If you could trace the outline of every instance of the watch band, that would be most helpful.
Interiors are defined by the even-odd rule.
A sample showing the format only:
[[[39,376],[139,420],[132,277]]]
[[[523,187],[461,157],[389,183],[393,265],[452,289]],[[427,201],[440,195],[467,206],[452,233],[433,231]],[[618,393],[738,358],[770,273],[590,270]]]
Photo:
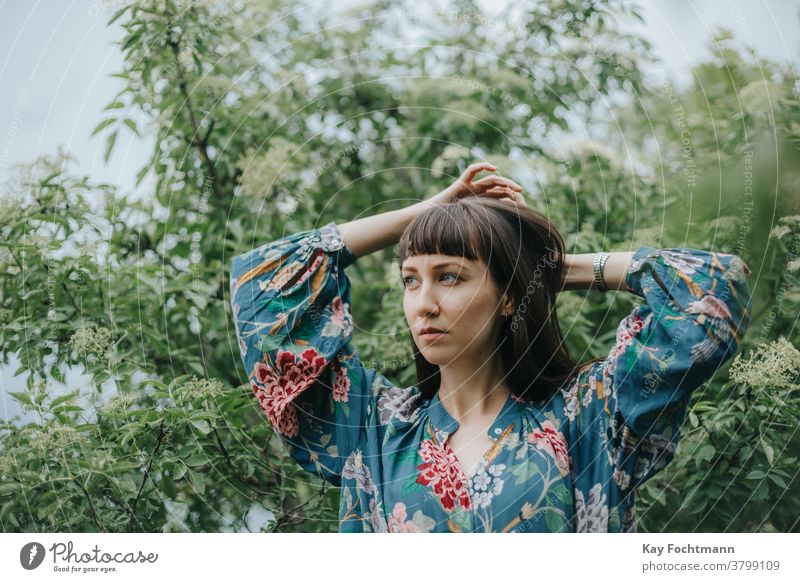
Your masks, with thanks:
[[[609,288],[604,281],[603,274],[605,263],[610,255],[610,253],[604,251],[596,254],[593,260],[593,271],[594,275],[593,284],[594,288],[600,291],[605,292],[609,290]]]

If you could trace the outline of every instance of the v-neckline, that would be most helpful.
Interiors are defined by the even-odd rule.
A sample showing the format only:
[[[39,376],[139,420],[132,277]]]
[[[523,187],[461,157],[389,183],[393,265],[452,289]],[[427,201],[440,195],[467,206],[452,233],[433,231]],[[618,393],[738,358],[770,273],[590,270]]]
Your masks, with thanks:
[[[486,433],[492,440],[496,440],[509,424],[514,423],[515,425],[518,419],[520,411],[521,403],[513,393],[509,393],[500,410],[491,424],[488,428]],[[448,436],[453,433],[459,428],[460,424],[445,408],[440,398],[438,389],[433,395],[430,401],[428,410],[430,419],[434,427]]]
[[[487,451],[483,453],[471,472],[467,473],[461,461],[453,449],[449,446],[448,442],[449,438],[452,433],[445,433],[445,439],[441,444],[437,438],[435,429],[431,431],[431,437],[435,445],[443,449],[452,453],[458,468],[459,473],[463,476],[465,483],[470,483],[482,468],[489,467],[501,450],[504,441],[514,428],[514,424],[512,421],[492,444]]]
[[[501,409],[485,434],[495,442],[483,454],[471,473],[467,473],[456,453],[447,443],[449,436],[459,428],[459,423],[444,407],[441,401],[437,390],[430,401],[428,411],[428,419],[431,428],[430,433],[435,445],[445,452],[450,451],[457,466],[458,472],[465,485],[469,485],[482,468],[488,467],[502,448],[503,442],[509,434],[513,431],[519,420],[520,408],[521,404],[513,393],[509,393]]]

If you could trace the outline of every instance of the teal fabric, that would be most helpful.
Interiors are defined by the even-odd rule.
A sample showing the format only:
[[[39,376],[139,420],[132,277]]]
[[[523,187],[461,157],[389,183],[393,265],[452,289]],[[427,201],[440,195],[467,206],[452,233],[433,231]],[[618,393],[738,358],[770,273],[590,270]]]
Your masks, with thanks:
[[[618,325],[615,344],[605,359],[583,366],[543,407],[509,397],[487,435],[495,442],[470,476],[465,474],[446,439],[459,426],[437,398],[423,399],[416,386],[397,387],[375,369],[363,366],[352,343],[351,288],[345,269],[357,260],[344,242],[334,223],[288,236],[233,258],[231,280],[231,299],[240,351],[256,400],[267,419],[285,441],[293,458],[305,469],[341,488],[340,532],[636,532],[634,489],[657,473],[673,458],[692,393],[737,351],[750,319],[749,269],[739,256],[687,248],[657,249],[642,245],[635,251],[626,279],[628,291],[644,299]]]

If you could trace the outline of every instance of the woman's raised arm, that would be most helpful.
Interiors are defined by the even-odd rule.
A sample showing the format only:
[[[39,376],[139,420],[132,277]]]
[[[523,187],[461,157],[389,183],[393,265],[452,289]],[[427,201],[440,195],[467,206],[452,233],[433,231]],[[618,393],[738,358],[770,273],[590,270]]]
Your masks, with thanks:
[[[605,359],[585,366],[562,393],[568,425],[566,431],[573,463],[578,531],[590,531],[597,527],[604,531],[611,527],[629,531],[634,527],[632,491],[665,467],[674,456],[693,391],[708,380],[737,352],[750,321],[749,268],[738,255],[682,247],[665,249],[640,246],[629,260],[623,280],[605,274],[608,285],[631,292],[644,299],[617,327],[616,342]],[[616,266],[622,263],[625,253],[615,253]],[[601,511],[603,520],[592,519],[595,513]],[[617,509],[607,514],[604,507]]]
[[[593,287],[593,260],[596,253],[581,253],[581,254],[564,255],[562,281],[564,285],[562,290],[572,290],[589,289]],[[610,290],[616,290],[633,291],[626,285],[626,277],[634,252],[611,252],[604,265],[603,272],[603,280]]]
[[[518,184],[502,176],[493,175],[474,181],[475,176],[483,171],[496,171],[495,166],[483,163],[477,163],[469,166],[453,184],[433,197],[402,209],[386,212],[340,224],[339,229],[346,245],[357,258],[397,243],[403,231],[414,218],[436,205],[449,203],[466,196],[475,195],[513,199],[525,205],[519,193],[522,189]]]

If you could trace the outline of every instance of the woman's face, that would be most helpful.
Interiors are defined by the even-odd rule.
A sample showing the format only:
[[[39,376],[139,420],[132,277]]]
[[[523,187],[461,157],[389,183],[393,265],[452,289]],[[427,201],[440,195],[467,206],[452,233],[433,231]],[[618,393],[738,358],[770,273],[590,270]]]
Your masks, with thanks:
[[[404,288],[403,305],[405,316],[415,342],[425,359],[433,365],[444,365],[459,361],[475,363],[497,355],[496,350],[499,341],[503,314],[511,314],[511,302],[504,296],[502,305],[499,291],[490,276],[486,263],[480,260],[471,260],[464,257],[434,254],[407,257],[403,262],[401,272]],[[433,327],[447,332],[439,336],[425,336],[420,333],[425,327]]]

